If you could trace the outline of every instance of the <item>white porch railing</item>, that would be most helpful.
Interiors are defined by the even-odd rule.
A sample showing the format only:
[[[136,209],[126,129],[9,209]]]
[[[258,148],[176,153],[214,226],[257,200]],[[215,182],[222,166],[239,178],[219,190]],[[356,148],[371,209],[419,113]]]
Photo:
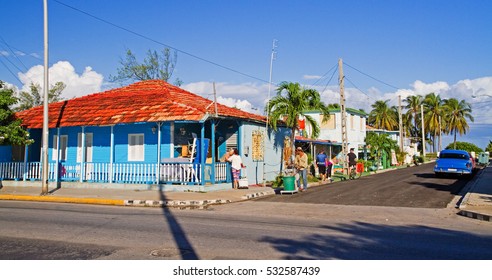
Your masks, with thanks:
[[[161,163],[158,168],[158,164],[132,163],[99,163],[71,164],[60,163],[57,168],[55,163],[49,163],[49,181],[75,181],[115,183],[153,184],[157,183],[157,178],[161,184],[202,184],[201,164],[195,163],[183,163]],[[42,164],[39,162],[31,162],[27,163],[17,162],[2,162],[0,165],[0,179],[5,180],[41,180],[42,176]],[[230,165],[227,163],[215,163],[215,183],[230,182]],[[206,181],[211,181],[211,174],[208,174]],[[205,170],[211,173],[210,167]],[[83,166],[84,172],[81,172]]]

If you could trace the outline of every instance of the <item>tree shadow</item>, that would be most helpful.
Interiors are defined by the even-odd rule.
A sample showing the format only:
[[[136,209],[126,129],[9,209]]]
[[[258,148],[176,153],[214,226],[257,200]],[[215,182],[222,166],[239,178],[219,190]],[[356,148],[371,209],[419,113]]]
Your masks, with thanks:
[[[179,250],[182,260],[199,260],[199,258],[189,239],[188,239],[184,230],[169,209],[169,208],[164,205],[163,204],[162,211],[165,219],[168,224],[176,245]],[[159,184],[159,194],[161,202],[167,200],[164,194],[163,187]]]
[[[296,238],[265,237],[258,241],[268,243],[278,251],[286,255],[281,259],[290,260],[304,259],[309,260],[343,259],[352,260],[477,260],[492,260],[492,236],[482,236],[459,231],[417,225],[403,226],[382,225],[359,222],[351,224],[341,224],[320,226],[328,231],[326,234],[312,234],[304,236],[300,239]]]

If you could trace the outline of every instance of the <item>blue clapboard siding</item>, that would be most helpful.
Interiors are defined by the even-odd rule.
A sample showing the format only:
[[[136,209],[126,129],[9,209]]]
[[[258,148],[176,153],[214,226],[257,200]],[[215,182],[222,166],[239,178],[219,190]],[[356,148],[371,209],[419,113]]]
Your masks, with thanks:
[[[116,125],[113,129],[114,137],[114,163],[128,163],[128,134],[144,134],[144,160],[139,163],[156,163],[158,160],[158,151],[157,146],[158,136],[158,132],[152,133],[152,127],[157,126],[155,123],[143,123],[139,124]],[[111,127],[84,127],[85,134],[93,133],[92,162],[97,163],[110,163]],[[60,136],[64,135],[68,135],[67,148],[67,158],[65,163],[70,164],[75,164],[77,159],[78,134],[82,132],[82,127],[64,127],[60,129]],[[171,141],[171,127],[170,123],[164,123],[161,127],[161,158],[166,158],[170,157]],[[50,162],[55,162],[52,155],[53,151],[53,139],[57,134],[57,129],[50,129],[49,146],[49,158]],[[131,161],[135,163],[139,162]]]
[[[0,162],[8,162],[12,161],[12,147],[10,146],[0,146]]]

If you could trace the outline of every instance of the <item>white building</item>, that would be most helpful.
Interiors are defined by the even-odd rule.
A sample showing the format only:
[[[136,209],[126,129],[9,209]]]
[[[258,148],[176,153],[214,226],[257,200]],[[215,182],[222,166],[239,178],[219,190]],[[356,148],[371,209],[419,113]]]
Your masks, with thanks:
[[[348,148],[349,149],[354,147],[356,155],[358,152],[362,153],[365,142],[366,131],[367,115],[364,111],[348,108],[346,110],[347,119],[346,117],[347,130]],[[320,133],[317,139],[324,140],[328,140],[334,143],[342,144],[342,126],[341,109],[330,109],[330,117],[327,122],[322,122],[323,116],[320,111],[312,111],[305,113],[305,114],[310,116],[316,120],[320,128]],[[306,133],[301,136],[308,137],[311,135],[312,129],[306,121]]]

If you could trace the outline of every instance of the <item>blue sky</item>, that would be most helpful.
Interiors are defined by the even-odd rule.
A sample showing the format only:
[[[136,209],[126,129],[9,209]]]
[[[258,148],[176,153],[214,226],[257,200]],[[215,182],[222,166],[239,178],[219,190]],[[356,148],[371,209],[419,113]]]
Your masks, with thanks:
[[[114,75],[127,48],[135,52],[138,58],[143,59],[148,49],[161,50],[167,45],[178,50],[178,63],[173,77],[182,79],[184,88],[210,98],[213,91],[212,82],[216,82],[220,102],[252,111],[262,109],[267,98],[272,40],[278,40],[276,58],[273,64],[273,82],[294,81],[319,90],[326,103],[338,103],[337,74],[329,80],[340,57],[345,63],[347,102],[350,107],[370,110],[370,105],[379,99],[389,99],[396,105],[397,95],[426,94],[433,91],[445,98],[453,97],[467,100],[474,108],[475,123],[468,134],[457,139],[473,142],[483,148],[492,138],[492,98],[483,96],[476,98],[470,98],[475,93],[492,95],[492,21],[490,17],[492,1],[397,1],[267,1],[227,1],[105,0],[49,0],[50,78],[53,83],[61,79],[67,84],[66,97],[80,96],[119,86],[108,82],[109,75]],[[43,0],[1,0],[3,13],[0,19],[0,79],[21,89],[30,82],[42,82],[43,30]],[[113,24],[105,23],[93,17],[102,19]],[[123,30],[114,25],[130,30],[134,33]]]

